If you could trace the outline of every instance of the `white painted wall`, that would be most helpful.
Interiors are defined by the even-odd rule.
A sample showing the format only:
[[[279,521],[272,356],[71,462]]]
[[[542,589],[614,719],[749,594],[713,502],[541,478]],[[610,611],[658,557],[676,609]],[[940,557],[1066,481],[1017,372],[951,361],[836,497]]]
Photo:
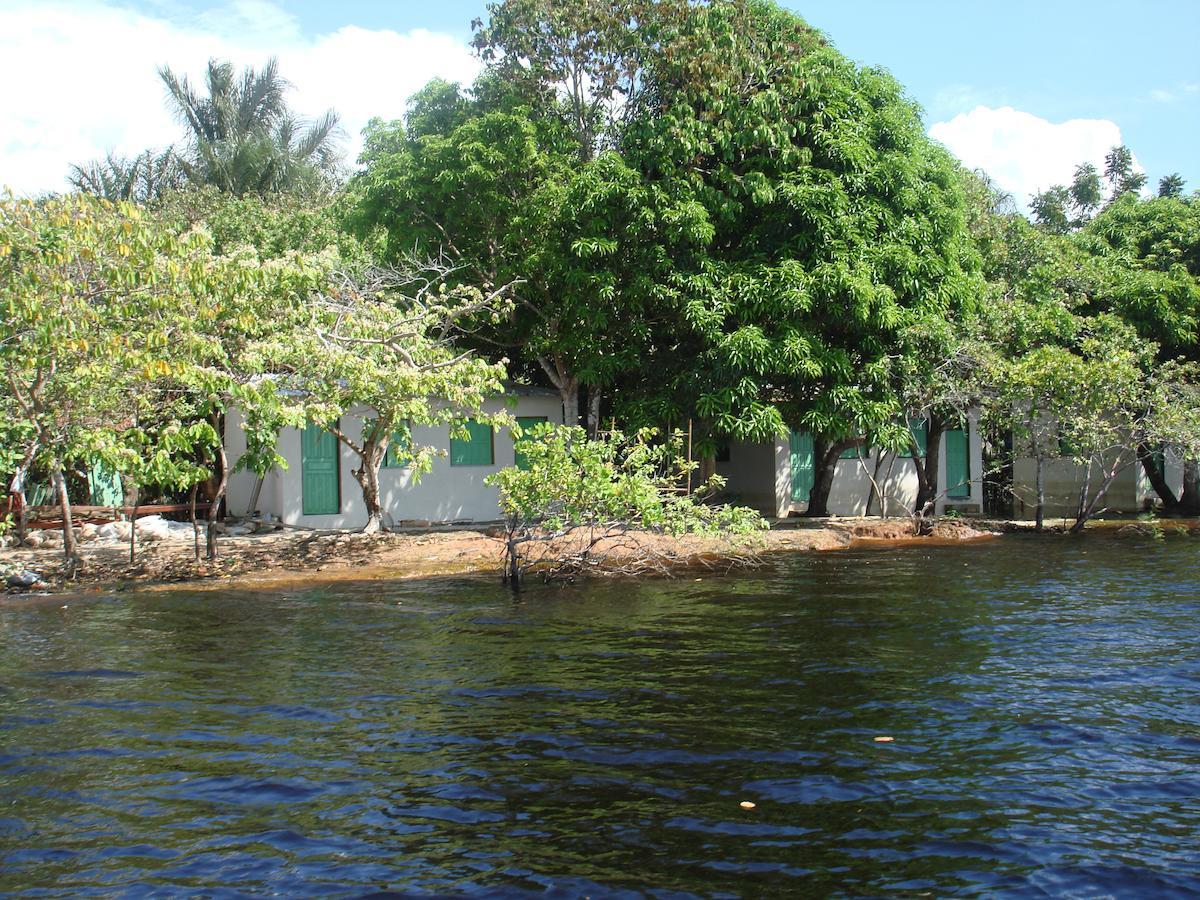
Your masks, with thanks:
[[[1045,502],[1044,515],[1048,518],[1073,518],[1077,511],[1080,491],[1085,481],[1086,467],[1070,458],[1052,458],[1044,462]],[[1140,463],[1135,463],[1122,470],[1107,493],[1102,506],[1110,512],[1136,513],[1159,499],[1151,486]],[[1014,516],[1019,519],[1035,519],[1037,504],[1036,477],[1036,461],[1032,456],[1015,460],[1013,472]],[[1169,451],[1164,455],[1166,479],[1169,487],[1178,495],[1182,488],[1183,468],[1181,460]],[[1093,484],[1098,484],[1103,478],[1099,467],[1092,465]]]
[[[490,466],[451,466],[449,458],[449,426],[416,426],[411,431],[417,445],[436,447],[445,453],[434,458],[431,471],[415,480],[410,468],[381,468],[379,481],[385,525],[397,525],[408,522],[494,521],[500,517],[498,490],[483,484],[485,477],[515,463],[515,449],[510,429],[497,429],[494,438],[494,464]],[[301,431],[289,428],[280,433],[278,449],[288,463],[287,469],[275,468],[265,479],[257,506],[258,511],[279,517],[285,523],[323,529],[350,529],[362,527],[367,520],[359,486],[352,473],[359,460],[349,449],[339,444],[340,511],[330,515],[304,515],[302,511]],[[485,412],[509,411],[515,416],[545,416],[551,423],[562,424],[562,403],[557,393],[512,394],[485,402]],[[241,472],[231,477],[228,492],[228,507],[234,515],[246,514],[256,476]],[[226,433],[231,466],[246,449],[241,416],[235,412],[227,416]],[[365,407],[344,418],[341,425],[353,439],[360,435],[363,419],[372,413]]]
[[[717,464],[717,473],[727,479],[726,494],[731,500],[750,506],[768,516],[785,517],[792,513],[802,513],[807,507],[807,500],[793,502],[791,495],[791,457],[789,441],[778,438],[772,445],[736,441],[731,444],[729,462]],[[857,516],[881,513],[880,504],[874,501],[868,511],[867,503],[871,493],[871,479],[875,474],[879,451],[869,451],[861,459],[840,459],[837,464],[828,507],[832,515]],[[884,496],[888,515],[905,515],[911,512],[918,490],[918,475],[912,459],[885,454],[876,479]],[[983,511],[982,441],[978,426],[978,415],[973,411],[969,416],[968,443],[972,478],[969,498],[937,498],[935,509],[940,515],[948,508]],[[939,485],[946,485],[946,463],[945,440],[943,435],[939,464]]]

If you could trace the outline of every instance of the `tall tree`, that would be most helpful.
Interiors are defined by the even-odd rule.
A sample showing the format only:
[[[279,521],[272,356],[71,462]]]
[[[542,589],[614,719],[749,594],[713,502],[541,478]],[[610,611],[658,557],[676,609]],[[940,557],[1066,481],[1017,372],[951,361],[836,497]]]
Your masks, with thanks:
[[[1110,200],[1114,200],[1126,193],[1139,191],[1146,184],[1147,176],[1143,173],[1135,172],[1132,151],[1125,144],[1111,148],[1105,159],[1104,175],[1110,186]]]
[[[285,98],[289,84],[281,75],[274,57],[260,71],[249,67],[237,73],[231,63],[214,59],[208,62],[202,89],[165,66],[159,70],[172,111],[188,132],[187,150],[180,155],[180,165],[192,185],[211,185],[235,195],[284,191],[321,192],[336,179],[340,157],[337,114],[331,110],[312,122],[305,122],[289,109]]]
[[[700,5],[646,65],[652,99],[626,131],[625,153],[660,194],[701,221],[675,240],[664,300],[672,309],[656,335],[655,356],[642,385],[664,399],[677,418],[698,415],[714,432],[751,440],[773,439],[791,427],[812,432],[818,464],[808,512],[824,516],[838,455],[904,420],[904,403],[892,374],[901,329],[911,312],[954,309],[968,302],[976,279],[956,164],[925,137],[916,109],[887,74],[851,64],[797,17],[768,3]]]

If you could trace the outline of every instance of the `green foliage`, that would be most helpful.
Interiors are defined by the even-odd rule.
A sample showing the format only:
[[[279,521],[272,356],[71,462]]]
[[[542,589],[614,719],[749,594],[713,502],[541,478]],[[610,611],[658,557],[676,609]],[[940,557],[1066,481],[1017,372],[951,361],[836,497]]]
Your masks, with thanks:
[[[1158,196],[1161,198],[1177,198],[1182,197],[1185,184],[1183,177],[1178,173],[1172,173],[1161,178],[1158,184]]]
[[[1200,201],[1170,197],[1144,200],[1128,192],[1113,202],[1079,234],[1079,246],[1091,261],[1096,280],[1094,304],[1098,310],[1114,312],[1134,325],[1143,337],[1159,344],[1166,359],[1181,355],[1191,359],[1200,359]]]
[[[975,262],[967,233],[958,170],[950,157],[925,137],[918,113],[888,74],[852,65],[801,20],[771,4],[697,6],[678,33],[646,64],[655,99],[626,130],[625,150],[644,176],[699,222],[671,250],[673,268],[665,278],[666,332],[658,338],[667,372],[658,367],[640,387],[660,384],[656,414],[681,419],[695,411],[721,433],[762,441],[801,426],[831,441],[854,438],[904,419],[890,364],[904,322],[926,310],[942,315],[966,305],[976,287]]]
[[[129,201],[143,203],[158,200],[164,193],[180,188],[184,182],[184,173],[174,149],[168,148],[162,151],[147,150],[132,158],[120,157],[111,152],[102,159],[83,165],[72,165],[68,180],[76,190],[112,201]]]
[[[149,207],[167,227],[183,233],[192,228],[203,228],[211,239],[213,252],[218,255],[231,255],[250,247],[260,259],[282,258],[291,253],[313,255],[332,250],[337,254],[339,265],[346,268],[361,268],[369,264],[369,256],[364,246],[342,227],[343,210],[337,200],[307,200],[291,194],[232,196],[213,187],[200,187],[166,192]]]
[[[177,159],[188,182],[195,186],[212,186],[237,196],[288,191],[311,195],[326,192],[337,178],[339,160],[337,116],[332,110],[306,125],[288,107],[285,99],[288,83],[280,74],[273,58],[259,71],[249,67],[237,74],[230,63],[210,59],[205,74],[203,94],[184,76],[179,76],[166,66],[159,71],[173,112],[187,131],[187,148]]]
[[[509,520],[555,533],[581,527],[598,528],[617,527],[659,532],[675,536],[687,534],[748,534],[767,526],[758,514],[744,507],[709,505],[680,490],[687,471],[680,455],[681,447],[678,434],[668,441],[656,440],[657,433],[650,428],[628,437],[617,431],[598,439],[588,439],[583,429],[542,424],[529,430],[521,444],[525,468],[508,467],[488,477],[487,482],[500,488],[502,510]],[[701,495],[712,493],[720,487],[720,479],[702,488]]]
[[[233,257],[215,257],[203,229],[180,234],[134,206],[77,195],[38,202],[7,198],[0,202],[0,367],[8,384],[9,431],[19,426],[23,436],[16,449],[22,465],[39,463],[58,479],[70,461],[100,457],[137,482],[184,488],[205,475],[196,458],[216,446],[215,427],[205,424],[233,405],[270,402],[274,393],[254,384],[257,372],[247,367],[247,349],[276,330],[320,282],[324,270],[297,257],[263,263],[250,250]]]
[[[468,286],[447,287],[442,273],[413,269],[405,273],[372,271],[364,278],[339,277],[296,307],[251,349],[251,359],[285,393],[289,424],[315,423],[327,429],[361,461],[354,473],[361,486],[368,515],[367,531],[383,527],[377,475],[396,434],[413,425],[449,425],[454,433],[463,433],[467,419],[506,425],[508,415],[484,413],[484,402],[502,392],[505,364],[489,362],[455,346],[450,339],[456,330],[482,320],[497,320],[507,312],[506,287],[487,294]],[[410,443],[403,449],[414,476],[428,470],[438,448]]]
[[[506,577],[515,581],[533,564],[550,575],[571,577],[603,564],[606,557],[616,551],[626,571],[638,571],[659,553],[639,539],[639,535],[671,535],[749,536],[768,526],[755,511],[742,507],[706,504],[702,498],[717,491],[723,482],[715,477],[695,495],[681,489],[690,471],[681,456],[681,437],[660,440],[649,428],[629,437],[614,431],[599,439],[588,439],[584,429],[540,424],[526,432],[521,444],[523,466],[505,468],[486,479],[487,484],[498,487],[508,532]],[[540,556],[529,553],[531,544],[545,545]]]

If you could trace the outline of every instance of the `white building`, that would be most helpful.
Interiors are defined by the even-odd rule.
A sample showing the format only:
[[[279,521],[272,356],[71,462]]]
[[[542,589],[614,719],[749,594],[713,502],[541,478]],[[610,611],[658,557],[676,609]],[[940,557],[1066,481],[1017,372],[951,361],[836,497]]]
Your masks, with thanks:
[[[1043,473],[1045,497],[1044,514],[1045,518],[1070,518],[1076,515],[1087,472],[1085,465],[1077,462],[1070,456],[1043,460]],[[1109,513],[1136,513],[1158,504],[1160,498],[1151,485],[1140,461],[1127,461],[1113,482],[1100,505]],[[1014,517],[1020,519],[1034,519],[1037,511],[1037,461],[1032,456],[1016,459],[1013,468]],[[1166,451],[1156,459],[1170,489],[1179,497],[1183,481],[1183,463],[1172,452]],[[1090,491],[1094,494],[1101,486],[1105,477],[1099,466],[1093,463]]]
[[[718,457],[716,472],[726,479],[726,494],[731,501],[754,507],[764,515],[783,518],[806,511],[816,469],[812,436],[804,431],[793,431],[788,439],[777,439],[771,444],[732,441],[727,454]],[[850,449],[839,458],[827,509],[832,515],[855,516],[883,514],[900,515],[911,514],[919,486],[916,464],[909,455]],[[964,427],[943,432],[938,464],[938,482],[940,493],[934,506],[938,515],[950,510],[976,514],[983,510],[982,449],[977,413],[970,413]],[[925,422],[911,423],[919,447],[924,448]],[[878,485],[883,501],[873,493],[872,480]]]
[[[412,428],[412,440],[417,446],[432,446],[446,452],[434,458],[431,470],[418,479],[396,454],[389,453],[379,477],[385,527],[413,523],[487,522],[501,518],[497,489],[484,485],[484,478],[500,469],[519,463],[518,449],[509,428],[497,430],[481,423],[470,424],[471,440],[451,439],[449,425]],[[284,523],[320,529],[360,529],[368,519],[359,486],[351,471],[358,466],[358,457],[325,430],[312,426],[302,430],[287,428],[279,435],[278,450],[289,465],[272,470],[264,480],[255,505],[257,512],[277,517]],[[505,395],[485,402],[484,412],[508,411],[526,428],[539,422],[562,423],[562,405],[558,392],[513,385]],[[239,472],[231,476],[227,496],[228,510],[235,515],[248,514],[257,479],[253,473]],[[227,448],[232,466],[247,447],[241,417],[233,412],[226,420]],[[341,424],[356,440],[370,409],[355,410]]]

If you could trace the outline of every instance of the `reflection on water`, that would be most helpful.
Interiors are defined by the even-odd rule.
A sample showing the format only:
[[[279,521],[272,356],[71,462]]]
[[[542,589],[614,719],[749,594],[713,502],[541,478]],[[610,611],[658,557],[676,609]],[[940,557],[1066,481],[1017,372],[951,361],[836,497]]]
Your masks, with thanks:
[[[304,591],[120,595],[94,601],[0,608],[0,890],[50,893],[359,894],[380,890],[414,893],[705,895],[919,893],[1188,894],[1200,890],[1200,684],[1200,596],[1194,543],[1012,538],[986,546],[800,556],[752,577],[532,589],[517,599],[487,581],[355,585]]]

